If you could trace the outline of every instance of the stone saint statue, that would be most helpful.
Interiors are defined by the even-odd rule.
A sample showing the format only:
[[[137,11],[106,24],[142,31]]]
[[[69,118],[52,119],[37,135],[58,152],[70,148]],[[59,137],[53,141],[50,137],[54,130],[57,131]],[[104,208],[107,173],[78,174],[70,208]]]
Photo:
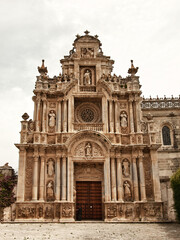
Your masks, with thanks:
[[[54,161],[53,160],[49,160],[48,163],[48,174],[49,176],[53,176],[54,172]]]
[[[91,85],[91,77],[90,72],[91,71],[87,70],[86,71],[84,74],[84,81],[85,85]]]
[[[53,185],[53,181],[52,180],[48,182],[47,187],[47,199],[49,200],[53,200],[54,198],[54,192]]]
[[[127,114],[124,112],[123,111],[120,115],[120,123],[121,127],[127,127]]]
[[[129,201],[131,201],[131,187],[129,183],[127,182],[129,181],[125,181],[123,185],[124,187],[124,200]]]
[[[88,142],[85,147],[85,156],[92,156],[92,147],[90,143]]]
[[[54,127],[55,125],[55,120],[56,116],[53,110],[51,110],[49,114],[49,125],[50,127]]]

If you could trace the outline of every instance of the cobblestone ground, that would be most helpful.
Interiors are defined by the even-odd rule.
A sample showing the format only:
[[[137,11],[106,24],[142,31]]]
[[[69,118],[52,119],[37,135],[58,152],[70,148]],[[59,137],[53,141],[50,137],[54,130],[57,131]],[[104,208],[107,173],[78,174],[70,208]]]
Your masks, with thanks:
[[[25,224],[18,223],[14,224],[0,224],[0,240],[9,240],[13,239],[22,240],[70,240],[74,239],[85,240],[95,240],[99,239],[106,240],[112,239],[129,240],[167,240],[180,239],[180,224],[140,224],[110,223],[53,223],[54,224],[48,223],[41,224],[39,223],[29,223]]]

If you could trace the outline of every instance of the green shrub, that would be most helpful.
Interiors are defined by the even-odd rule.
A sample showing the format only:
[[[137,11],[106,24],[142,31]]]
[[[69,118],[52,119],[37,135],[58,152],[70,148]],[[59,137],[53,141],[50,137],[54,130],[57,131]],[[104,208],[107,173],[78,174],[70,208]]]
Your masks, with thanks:
[[[4,208],[9,206],[13,203],[14,203],[16,199],[15,200],[15,195],[13,191],[14,188],[17,182],[17,177],[14,172],[13,172],[12,176],[5,176],[2,174],[0,174],[0,208]]]
[[[171,178],[171,186],[173,190],[174,203],[174,207],[176,211],[178,221],[180,222],[180,169],[178,169],[178,170]]]

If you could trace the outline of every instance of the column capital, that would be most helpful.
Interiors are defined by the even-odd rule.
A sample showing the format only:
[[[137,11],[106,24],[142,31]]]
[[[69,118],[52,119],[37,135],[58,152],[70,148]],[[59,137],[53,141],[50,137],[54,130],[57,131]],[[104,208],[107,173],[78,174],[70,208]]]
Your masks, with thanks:
[[[132,162],[136,162],[137,158],[137,156],[132,156]]]

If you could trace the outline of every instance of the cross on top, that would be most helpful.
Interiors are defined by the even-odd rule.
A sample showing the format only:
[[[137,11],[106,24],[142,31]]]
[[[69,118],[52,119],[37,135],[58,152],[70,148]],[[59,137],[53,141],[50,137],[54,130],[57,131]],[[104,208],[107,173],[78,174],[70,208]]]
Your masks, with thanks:
[[[87,29],[84,33],[87,35],[90,33]]]

